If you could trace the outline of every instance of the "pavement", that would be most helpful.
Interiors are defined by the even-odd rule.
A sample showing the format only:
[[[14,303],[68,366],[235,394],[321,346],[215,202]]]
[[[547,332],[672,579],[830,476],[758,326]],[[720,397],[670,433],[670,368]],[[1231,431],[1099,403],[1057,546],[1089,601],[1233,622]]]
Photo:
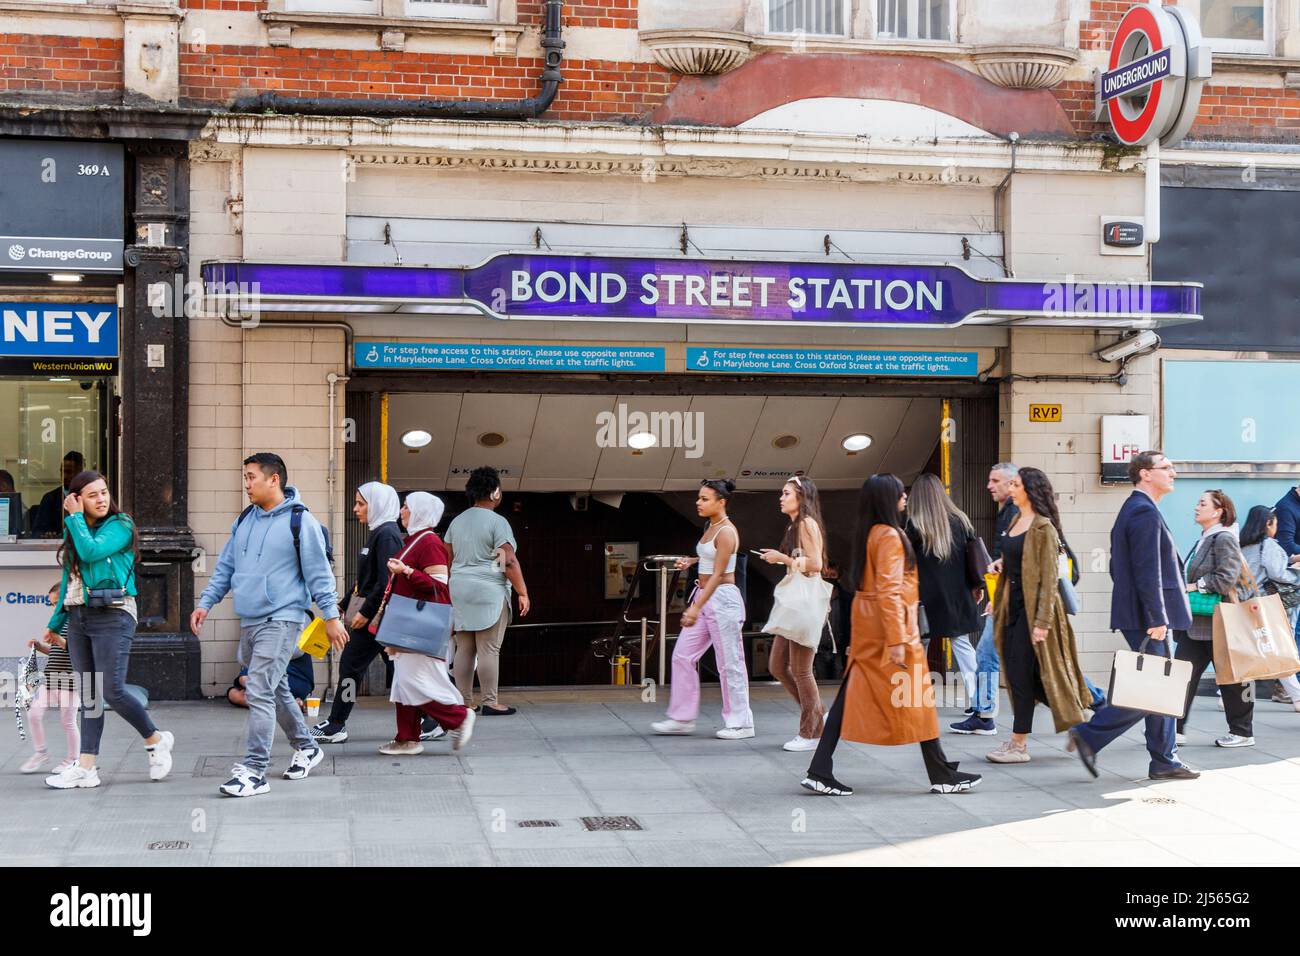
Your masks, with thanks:
[[[0,738],[0,858],[6,865],[311,866],[429,865],[754,866],[774,865],[1284,865],[1300,847],[1300,713],[1265,700],[1256,703],[1256,748],[1223,750],[1212,743],[1226,728],[1212,698],[1197,698],[1182,757],[1205,773],[1199,781],[1157,783],[1146,779],[1147,754],[1137,729],[1100,754],[1100,780],[1088,777],[1040,707],[1028,765],[995,766],[982,758],[1010,729],[1004,698],[999,738],[943,735],[944,748],[985,779],[975,792],[929,795],[918,748],[840,744],[835,774],[857,790],[850,798],[817,797],[798,787],[810,755],[779,748],[796,731],[797,709],[776,685],[753,686],[756,738],[722,742],[711,735],[720,724],[717,687],[705,687],[703,716],[694,737],[655,737],[647,726],[662,715],[663,703],[643,702],[636,688],[571,688],[504,692],[519,714],[479,720],[472,744],[458,757],[445,741],[429,743],[419,757],[385,757],[375,749],[393,735],[392,707],[382,698],[363,699],[353,714],[348,743],[327,746],[327,757],[305,781],[282,780],[290,747],[277,732],[269,794],[240,799],[222,797],[216,789],[242,754],[245,713],[221,701],[153,703],[153,718],[176,735],[175,766],[167,781],[149,782],[144,751],[125,723],[109,714],[97,790],[53,791],[17,770],[32,750],[11,731]],[[640,830],[587,831],[582,817],[631,816]],[[51,746],[62,742],[57,717],[46,715]],[[940,713],[943,727],[962,716],[950,708]],[[821,688],[828,704],[835,687]]]

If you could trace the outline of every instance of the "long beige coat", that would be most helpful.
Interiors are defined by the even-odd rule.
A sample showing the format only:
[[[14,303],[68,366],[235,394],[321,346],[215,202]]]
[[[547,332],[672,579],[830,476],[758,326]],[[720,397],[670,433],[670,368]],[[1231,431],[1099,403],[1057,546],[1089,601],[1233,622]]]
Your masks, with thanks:
[[[917,743],[939,737],[939,730],[933,686],[918,629],[918,590],[916,569],[906,569],[904,548],[899,532],[882,524],[872,528],[867,541],[867,565],[852,607],[852,639],[850,645],[841,738],[851,741],[882,745]],[[907,644],[905,667],[894,665],[889,658],[889,646]]]
[[[1029,628],[1041,627],[1048,631],[1046,641],[1033,645],[1048,703],[1052,713],[1056,732],[1060,733],[1084,721],[1083,709],[1091,706],[1091,697],[1078,662],[1077,642],[1058,589],[1058,556],[1060,552],[1060,539],[1051,521],[1037,514],[1026,533],[1022,566],[1022,585]],[[1003,642],[1007,630],[1010,584],[1005,582],[1005,568],[995,591],[994,635],[999,655],[1004,655]]]

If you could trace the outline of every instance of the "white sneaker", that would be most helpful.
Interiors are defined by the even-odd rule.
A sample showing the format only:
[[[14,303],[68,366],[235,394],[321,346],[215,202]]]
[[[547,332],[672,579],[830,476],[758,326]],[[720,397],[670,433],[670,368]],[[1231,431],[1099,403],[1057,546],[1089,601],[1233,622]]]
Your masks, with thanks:
[[[437,740],[443,738],[448,733],[440,725],[434,723],[431,730],[426,731],[422,730],[419,736],[420,741],[428,741]]]
[[[61,774],[69,768],[77,763],[77,760],[73,759],[66,759],[54,767],[52,772],[56,775]]]
[[[269,784],[264,776],[256,776],[243,765],[237,764],[232,767],[232,778],[219,787],[219,791],[226,795],[234,797],[244,797],[261,794],[269,791]]]
[[[29,774],[37,772],[48,762],[48,755],[42,751],[34,754],[20,766],[20,772],[24,774]],[[56,775],[61,771],[56,767],[54,771]]]
[[[1222,737],[1216,739],[1215,744],[1220,747],[1227,748],[1250,747],[1255,746],[1255,738],[1252,736],[1241,736],[1230,733]]]
[[[288,768],[282,774],[284,779],[296,780],[306,778],[311,770],[323,760],[324,754],[322,748],[317,747],[312,749],[295,750]]]
[[[810,739],[797,735],[783,745],[783,750],[794,752],[803,752],[816,750],[820,741],[816,739]]]
[[[82,768],[79,763],[75,763],[61,773],[47,777],[45,781],[47,786],[57,789],[93,788],[100,786],[100,780],[96,766],[89,769]]]
[[[750,727],[734,728],[724,728],[717,731],[715,736],[721,739],[734,740],[752,738],[756,735],[754,729],[751,725]]]
[[[693,734],[695,730],[695,721],[682,722],[670,718],[653,723],[651,727],[654,733],[662,735],[686,735]]]
[[[150,780],[159,781],[165,778],[169,773],[174,763],[171,754],[174,744],[174,734],[169,731],[160,731],[161,740],[157,744],[145,746],[148,754]]]
[[[393,740],[378,748],[379,753],[387,755],[417,755],[424,753],[424,746],[418,741],[401,741]]]
[[[1187,744],[1187,738],[1186,734],[1182,733],[1176,733],[1176,745],[1181,746]]]
[[[465,719],[460,726],[451,731],[452,745],[453,751],[459,752],[469,743],[472,737],[474,726],[477,716],[473,710],[468,710]]]

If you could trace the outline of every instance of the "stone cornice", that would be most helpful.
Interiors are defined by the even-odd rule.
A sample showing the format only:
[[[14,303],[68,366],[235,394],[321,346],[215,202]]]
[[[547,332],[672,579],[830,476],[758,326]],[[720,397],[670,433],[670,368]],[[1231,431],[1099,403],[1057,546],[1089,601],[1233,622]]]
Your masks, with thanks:
[[[749,175],[754,170],[781,170],[779,174],[813,178],[855,180],[850,168],[913,171],[912,182],[980,183],[985,175],[1005,172],[1010,166],[1009,144],[994,138],[903,140],[883,140],[849,135],[684,126],[644,126],[550,123],[519,123],[431,120],[374,121],[362,118],[218,115],[203,132],[202,143],[263,146],[340,148],[375,165],[443,165],[462,159],[484,168],[532,169],[561,172],[673,173],[678,164],[689,164],[692,176],[712,168],[716,174]],[[1117,156],[1114,150],[1094,143],[1021,140],[1016,152],[1019,171],[1077,172],[1132,172],[1141,161],[1140,151]]]

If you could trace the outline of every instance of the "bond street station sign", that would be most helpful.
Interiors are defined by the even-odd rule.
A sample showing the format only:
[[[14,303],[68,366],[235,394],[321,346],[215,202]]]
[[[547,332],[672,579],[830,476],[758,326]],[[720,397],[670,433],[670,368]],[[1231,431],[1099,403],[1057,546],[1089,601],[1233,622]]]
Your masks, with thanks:
[[[7,140],[0,143],[0,272],[120,273],[123,269],[124,195],[124,152],[122,146],[113,143],[28,140]]]
[[[1195,121],[1204,83],[1211,75],[1211,50],[1203,41],[1195,18],[1179,7],[1167,7],[1156,4],[1140,4],[1129,9],[1119,24],[1110,53],[1108,69],[1097,74],[1097,114],[1107,116],[1118,140],[1127,145],[1145,145],[1157,141],[1163,146],[1173,146],[1183,139]]]
[[[202,269],[208,307],[218,311],[226,301],[254,302],[271,311],[373,312],[426,311],[429,304],[467,305],[498,319],[757,325],[888,326],[916,328],[1015,323],[1094,327],[1148,328],[1200,319],[1200,283],[1040,281],[977,278],[952,265],[886,265],[507,253],[470,268],[286,264],[231,262],[206,263]]]

